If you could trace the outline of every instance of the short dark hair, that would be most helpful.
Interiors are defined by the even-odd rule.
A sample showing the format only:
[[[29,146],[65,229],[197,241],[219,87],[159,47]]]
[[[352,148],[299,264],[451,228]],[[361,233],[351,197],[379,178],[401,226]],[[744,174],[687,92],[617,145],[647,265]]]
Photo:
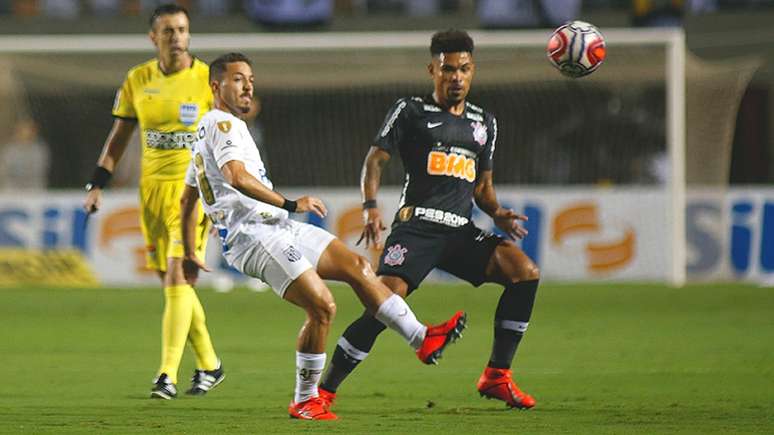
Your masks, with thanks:
[[[243,62],[252,67],[252,63],[244,54],[236,52],[233,52],[224,54],[215,59],[209,66],[209,81],[220,80],[227,69],[228,64],[238,62]]]
[[[448,29],[448,30],[436,32],[431,39],[430,51],[433,57],[442,53],[463,52],[468,52],[472,53],[474,50],[474,42],[467,32],[463,30],[453,29]]]
[[[149,22],[150,28],[153,28],[155,22],[160,16],[165,15],[170,15],[180,13],[182,13],[190,20],[189,14],[186,8],[182,6],[175,3],[168,3],[159,6],[155,9],[150,17]]]

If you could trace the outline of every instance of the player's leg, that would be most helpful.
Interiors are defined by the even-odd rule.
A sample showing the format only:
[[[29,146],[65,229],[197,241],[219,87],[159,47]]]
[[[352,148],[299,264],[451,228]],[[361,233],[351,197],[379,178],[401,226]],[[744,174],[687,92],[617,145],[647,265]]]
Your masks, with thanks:
[[[527,330],[534,304],[539,281],[539,271],[533,262],[511,241],[500,243],[490,257],[486,270],[486,280],[504,285],[504,289],[495,312],[494,337],[490,358],[477,384],[478,390],[482,396],[503,400],[508,406],[525,409],[532,408],[536,403],[533,397],[521,390],[512,379],[511,365],[520,342]]]
[[[404,225],[394,230],[386,242],[387,249],[382,253],[379,269],[379,282],[401,298],[407,296],[424,278],[435,265],[439,258],[445,238],[425,233]],[[321,385],[321,395],[331,401],[339,385],[368,355],[377,337],[385,328],[381,322],[367,312],[348,326],[339,340],[331,362]],[[431,327],[426,335],[418,354],[423,361],[433,362],[447,344],[454,340],[464,326],[465,318],[459,312],[450,321],[435,327]],[[445,334],[453,332],[451,337]],[[434,351],[440,352],[433,356]]]
[[[339,386],[369,354],[378,336],[386,329],[385,325],[366,311],[357,319],[350,324],[339,339],[330,363],[324,375],[319,389],[321,397],[332,404]],[[396,276],[379,276],[379,280],[394,293],[404,298],[408,296],[408,290],[409,286],[404,279]]]
[[[292,229],[298,246],[323,279],[337,280],[348,283],[353,289],[365,308],[384,324],[394,329],[415,348],[421,344],[426,327],[417,321],[413,313],[403,299],[392,292],[378,280],[367,260],[353,252],[331,234],[320,228],[308,224],[293,222]]]
[[[326,360],[325,347],[328,332],[335,313],[335,305],[332,295],[327,287],[314,270],[313,265],[296,246],[296,241],[292,233],[288,229],[292,224],[285,226],[256,225],[245,228],[245,233],[235,238],[235,243],[248,243],[252,246],[240,252],[236,252],[241,246],[226,247],[225,257],[231,265],[247,275],[260,279],[269,284],[277,295],[306,310],[306,319],[298,336],[296,358],[296,384],[293,401],[289,405],[288,411],[291,417],[305,419],[333,419],[337,417],[326,409],[318,398],[317,384]]]
[[[494,282],[504,286],[495,314],[493,347],[488,364],[478,383],[478,388],[482,395],[506,401],[512,407],[529,408],[535,405],[534,399],[520,390],[512,380],[510,367],[517,348],[528,325],[534,303],[539,277],[539,271],[536,265],[512,242],[477,228],[472,224],[462,230],[449,246],[439,267],[477,286],[485,282]],[[467,252],[465,258],[455,254],[459,252]]]
[[[326,358],[325,347],[330,327],[335,316],[336,306],[332,295],[327,287],[313,269],[309,269],[292,282],[285,293],[284,298],[288,301],[304,309],[306,313],[306,319],[300,330],[297,341],[296,366],[296,383],[293,404],[299,404],[304,403],[318,396],[317,385],[325,365]],[[295,410],[292,405],[290,411],[292,416]]]
[[[514,243],[507,241],[498,245],[491,256],[486,271],[486,281],[502,284],[505,287],[498,303],[495,314],[493,346],[487,366],[479,379],[477,387],[481,395],[505,401],[508,406],[525,409],[532,408],[536,403],[533,397],[521,390],[512,379],[511,365],[519,345],[527,329],[532,313],[539,281],[539,269]]]
[[[378,280],[369,263],[365,258],[352,252],[339,239],[333,239],[319,258],[317,269],[321,278],[345,282],[352,288],[368,312],[388,327],[396,331],[416,350],[421,346],[427,327],[417,320],[413,312],[408,306],[403,298],[395,294]]]
[[[367,260],[351,251],[339,239],[332,239],[318,259],[317,270],[322,278],[346,282],[352,287],[365,307],[375,318],[400,335],[415,351],[420,360],[427,364],[434,364],[441,355],[445,347],[458,338],[465,326],[465,315],[460,311],[448,321],[438,326],[428,327],[419,322],[413,312],[402,297],[394,293],[377,278]],[[312,233],[302,239],[309,240],[314,238]],[[323,231],[318,228],[307,225],[310,230]]]
[[[495,335],[493,347],[488,366],[494,368],[509,369],[519,344],[528,326],[535,300],[540,276],[538,268],[527,255],[512,242],[504,241],[497,246],[490,258],[486,271],[486,281],[498,283],[505,287],[499,300],[495,315],[494,331]]]
[[[531,408],[535,403],[533,398],[520,390],[512,380],[510,367],[519,344],[527,328],[532,312],[539,280],[539,271],[537,267],[526,254],[512,242],[508,241],[470,225],[451,246],[451,252],[463,251],[468,253],[467,258],[464,262],[456,255],[447,255],[440,267],[477,286],[484,282],[495,282],[504,287],[495,312],[493,346],[487,366],[480,378],[477,386],[480,393],[485,396],[502,400],[512,407]]]

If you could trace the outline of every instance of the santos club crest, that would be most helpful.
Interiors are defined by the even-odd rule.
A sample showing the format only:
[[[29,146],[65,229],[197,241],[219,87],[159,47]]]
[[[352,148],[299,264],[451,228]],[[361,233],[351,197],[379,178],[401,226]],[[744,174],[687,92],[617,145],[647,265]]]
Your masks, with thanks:
[[[405,254],[409,249],[403,247],[399,244],[396,244],[387,248],[387,252],[385,256],[384,263],[389,266],[399,266],[403,264],[405,260]]]
[[[487,132],[487,127],[483,123],[479,122],[471,122],[471,126],[473,129],[473,134],[474,140],[482,146],[485,145],[488,137]]]

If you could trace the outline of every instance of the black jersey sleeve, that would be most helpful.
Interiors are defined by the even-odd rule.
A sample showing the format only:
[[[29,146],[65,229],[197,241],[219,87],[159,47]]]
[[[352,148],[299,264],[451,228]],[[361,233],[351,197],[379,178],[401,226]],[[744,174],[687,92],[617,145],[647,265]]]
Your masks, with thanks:
[[[399,150],[399,147],[404,137],[407,126],[406,122],[409,102],[407,98],[401,98],[395,102],[389,111],[374,140],[375,146],[383,149],[391,154]]]
[[[498,131],[497,128],[497,119],[493,116],[489,116],[486,124],[488,132],[486,144],[479,157],[479,171],[493,170],[493,157],[496,145]]]

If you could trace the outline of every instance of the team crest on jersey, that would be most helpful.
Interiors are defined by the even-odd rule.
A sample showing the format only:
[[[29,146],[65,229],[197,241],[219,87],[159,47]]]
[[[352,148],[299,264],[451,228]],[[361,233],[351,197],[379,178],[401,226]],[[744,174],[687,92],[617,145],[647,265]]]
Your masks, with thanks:
[[[474,140],[482,146],[485,145],[488,137],[487,132],[487,127],[483,123],[479,122],[471,122],[471,126],[473,129],[473,134]]]
[[[282,251],[283,253],[287,258],[290,262],[295,262],[301,259],[303,255],[292,245],[290,245]]]
[[[193,103],[181,103],[179,110],[179,119],[181,123],[187,126],[195,123],[198,118],[199,110],[197,104]]]
[[[231,122],[229,121],[219,121],[221,122],[217,122],[217,126],[220,131],[224,133],[228,133],[230,131],[231,127]]]
[[[405,260],[405,255],[408,249],[403,247],[399,244],[396,244],[387,248],[387,253],[384,260],[385,264],[392,266],[399,266],[403,264]]]

